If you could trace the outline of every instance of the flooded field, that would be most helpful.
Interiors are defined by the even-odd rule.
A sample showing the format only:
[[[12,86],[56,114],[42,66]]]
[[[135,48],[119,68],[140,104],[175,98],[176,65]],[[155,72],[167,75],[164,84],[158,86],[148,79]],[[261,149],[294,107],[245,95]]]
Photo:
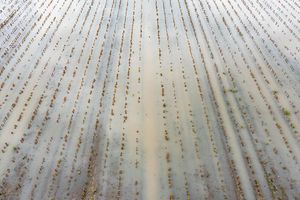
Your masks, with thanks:
[[[97,199],[104,200],[178,200],[264,199],[269,200],[300,199],[300,13],[300,2],[295,0],[83,0],[0,0],[0,200],[63,200]]]

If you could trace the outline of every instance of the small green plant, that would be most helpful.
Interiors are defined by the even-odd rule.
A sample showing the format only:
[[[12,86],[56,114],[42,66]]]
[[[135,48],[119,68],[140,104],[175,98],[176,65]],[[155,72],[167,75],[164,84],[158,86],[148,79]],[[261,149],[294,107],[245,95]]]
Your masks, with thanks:
[[[291,115],[290,111],[285,108],[283,108],[283,112],[285,116],[290,116]]]
[[[233,93],[237,93],[239,91],[236,89],[230,89],[229,91]]]
[[[277,95],[278,93],[278,91],[274,90],[272,92],[273,95]]]
[[[295,124],[292,123],[290,124],[293,129],[295,129],[295,127],[296,129]]]

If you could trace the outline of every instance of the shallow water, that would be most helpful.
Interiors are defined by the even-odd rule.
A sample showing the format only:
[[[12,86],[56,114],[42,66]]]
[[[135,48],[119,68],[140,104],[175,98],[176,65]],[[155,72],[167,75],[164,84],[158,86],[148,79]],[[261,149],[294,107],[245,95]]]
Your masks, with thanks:
[[[266,1],[223,0],[205,1],[165,0],[161,1],[145,0],[123,1],[115,0],[73,1],[14,0],[0,1],[0,199],[194,199],[300,199],[300,164],[300,112],[300,41],[299,4],[294,0]]]

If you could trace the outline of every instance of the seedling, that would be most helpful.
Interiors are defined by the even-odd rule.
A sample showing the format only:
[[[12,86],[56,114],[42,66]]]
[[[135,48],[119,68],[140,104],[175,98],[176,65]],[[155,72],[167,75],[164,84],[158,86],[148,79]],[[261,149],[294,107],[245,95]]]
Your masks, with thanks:
[[[283,112],[285,116],[290,116],[291,115],[290,111],[285,108],[283,108]]]
[[[237,93],[239,91],[236,89],[230,89],[229,91],[233,93]]]

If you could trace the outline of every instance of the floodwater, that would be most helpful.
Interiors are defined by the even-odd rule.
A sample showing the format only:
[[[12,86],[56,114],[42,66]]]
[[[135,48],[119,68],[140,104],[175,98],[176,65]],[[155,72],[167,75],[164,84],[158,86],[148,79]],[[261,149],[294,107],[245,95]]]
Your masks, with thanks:
[[[222,0],[207,1],[185,0],[123,0],[67,0],[63,1],[55,0],[7,0],[0,3],[0,199],[77,199],[143,199],[147,200],[186,199],[190,200],[207,199],[300,199],[300,35],[300,4],[293,0],[266,1]]]

